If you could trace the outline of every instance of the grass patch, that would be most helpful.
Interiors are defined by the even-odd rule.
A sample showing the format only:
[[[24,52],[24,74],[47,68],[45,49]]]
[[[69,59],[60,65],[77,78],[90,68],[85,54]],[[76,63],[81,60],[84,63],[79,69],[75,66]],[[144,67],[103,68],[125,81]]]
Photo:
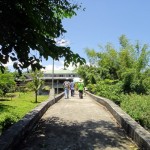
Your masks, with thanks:
[[[8,94],[7,97],[3,98],[0,98],[0,133],[1,133],[7,129],[13,124],[19,120],[23,117],[25,116],[25,114],[32,110],[34,108],[42,102],[48,99],[48,95],[38,95],[38,103],[35,103],[35,96],[33,92],[29,92],[19,94],[21,93]]]

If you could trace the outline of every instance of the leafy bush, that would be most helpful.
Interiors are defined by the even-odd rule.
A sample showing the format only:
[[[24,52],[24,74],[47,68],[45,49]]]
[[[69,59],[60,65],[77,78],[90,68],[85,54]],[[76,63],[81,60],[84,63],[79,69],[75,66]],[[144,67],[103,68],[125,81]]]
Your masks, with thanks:
[[[30,89],[25,86],[19,86],[17,90],[18,91],[24,93],[31,91]]]
[[[142,83],[146,90],[147,94],[150,94],[150,77],[146,77],[142,82]]]
[[[112,100],[117,104],[120,105],[121,99],[120,97],[122,92],[122,84],[121,82],[117,82],[116,84],[116,81],[110,80],[106,79],[108,80],[105,80],[101,81],[96,84],[89,84],[88,86],[88,90],[94,94],[98,95],[99,96],[105,97]]]
[[[50,87],[48,86],[43,86],[42,90],[45,91],[49,91],[50,89]]]
[[[134,119],[138,122],[145,128],[149,130],[150,130],[150,95],[148,96],[132,94],[130,95],[126,95],[122,96],[121,108],[125,111]]]
[[[16,122],[17,122],[19,118],[15,115],[8,113],[6,113],[2,115],[0,119],[0,132],[2,133],[6,130]]]
[[[0,96],[3,96],[3,92],[0,88]]]

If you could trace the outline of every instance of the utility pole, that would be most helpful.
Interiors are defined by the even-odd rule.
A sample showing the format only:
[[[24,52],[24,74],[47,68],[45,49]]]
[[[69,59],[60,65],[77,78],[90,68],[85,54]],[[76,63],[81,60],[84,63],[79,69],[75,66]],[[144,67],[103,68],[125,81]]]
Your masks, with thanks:
[[[52,88],[50,92],[50,96],[52,96],[55,100],[55,95],[54,82],[54,57],[53,59],[52,72]]]

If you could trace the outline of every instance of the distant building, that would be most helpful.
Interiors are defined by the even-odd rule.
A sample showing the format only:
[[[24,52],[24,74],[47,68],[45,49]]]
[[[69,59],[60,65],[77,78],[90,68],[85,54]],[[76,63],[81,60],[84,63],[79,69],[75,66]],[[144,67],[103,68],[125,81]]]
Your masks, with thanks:
[[[45,86],[51,87],[49,88],[52,89],[52,79],[54,82],[53,87],[56,94],[57,92],[57,94],[63,91],[64,90],[63,87],[63,82],[67,79],[71,81],[72,79],[73,81],[73,79],[78,77],[77,73],[75,71],[67,70],[54,70],[54,75],[52,71],[53,70],[49,70],[49,71],[42,72],[44,73],[44,77],[42,77],[43,82],[44,80],[44,84],[43,88]],[[41,89],[39,94],[42,94],[43,92],[42,88]],[[47,92],[49,92],[48,90]],[[46,92],[45,94],[47,94]]]

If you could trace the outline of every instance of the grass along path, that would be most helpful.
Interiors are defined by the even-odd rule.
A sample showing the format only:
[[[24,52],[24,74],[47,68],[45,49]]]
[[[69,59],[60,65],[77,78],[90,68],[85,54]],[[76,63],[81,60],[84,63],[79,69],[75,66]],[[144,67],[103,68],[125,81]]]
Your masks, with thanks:
[[[48,99],[48,95],[38,95],[38,103],[35,103],[35,97],[34,92],[28,92],[26,93],[14,93],[10,95],[11,94],[6,95],[8,96],[4,98],[0,98],[0,133],[1,133],[11,126],[14,123],[21,119],[24,115],[30,111],[42,102]]]

